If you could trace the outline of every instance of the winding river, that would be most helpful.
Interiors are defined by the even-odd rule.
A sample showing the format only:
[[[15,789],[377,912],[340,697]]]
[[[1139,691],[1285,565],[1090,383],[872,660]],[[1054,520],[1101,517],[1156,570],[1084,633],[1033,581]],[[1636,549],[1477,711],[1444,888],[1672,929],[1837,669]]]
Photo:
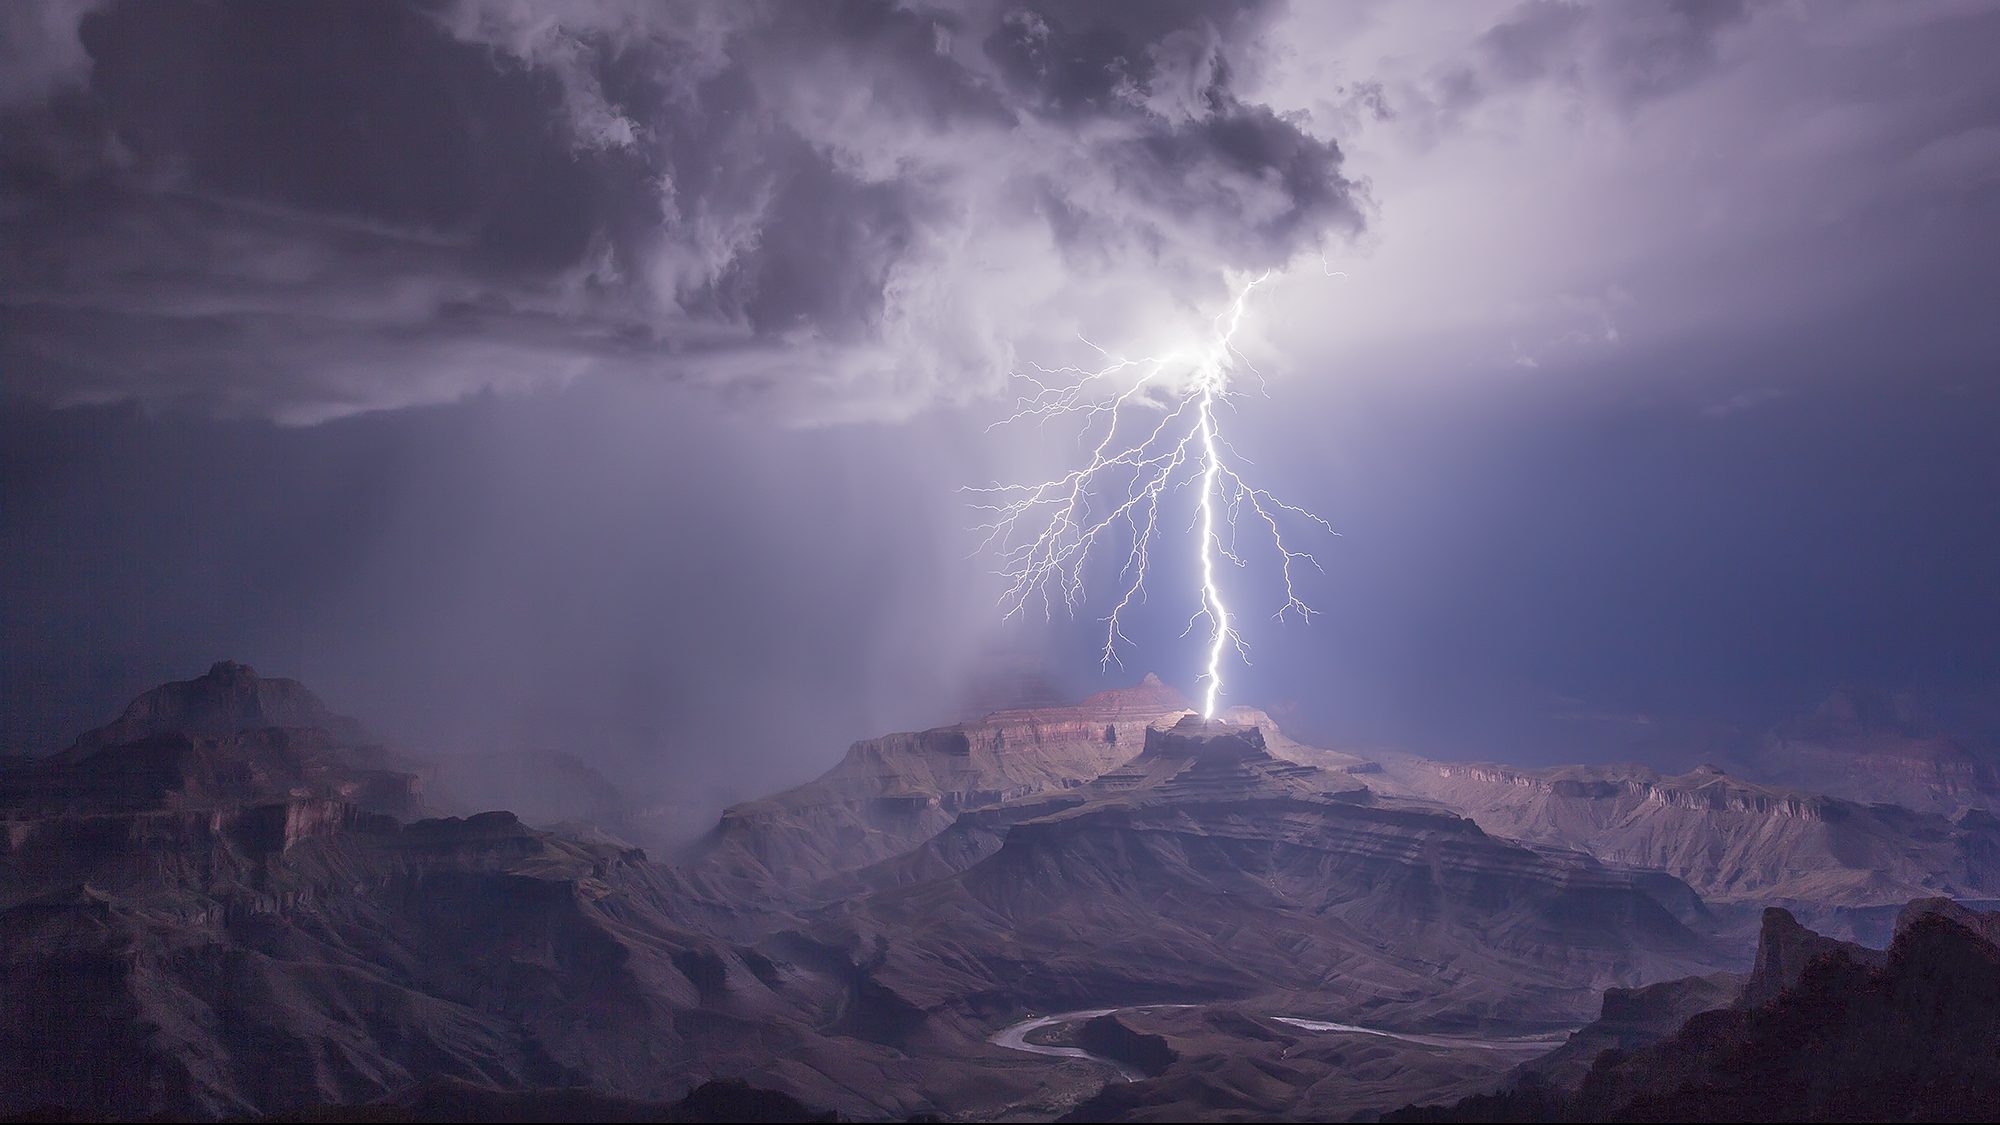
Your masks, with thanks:
[[[1076,1047],[1035,1044],[1025,1040],[1028,1034],[1043,1027],[1070,1022],[1087,1020],[1127,1009],[1103,1008],[1068,1012],[1026,1020],[1003,1029],[991,1036],[990,1041],[1001,1047],[1038,1055],[1089,1060],[1114,1069],[1123,1081],[1135,1081],[1144,1076],[1120,1062]]]
[[[1275,1016],[1271,1020],[1313,1033],[1377,1036],[1434,1048],[1543,1053],[1563,1043],[1568,1031],[1528,1037],[1489,1039],[1466,1036],[1411,1034],[1356,1025],[1295,1017]],[[1077,1047],[1035,1044],[1025,1038],[1032,1032],[1048,1026],[1082,1021],[1119,1012],[1192,1007],[1196,1005],[1140,1005],[1117,1008],[1086,1009],[1031,1018],[1002,1029],[991,1036],[989,1041],[1003,1048],[1039,1055],[1087,1060],[1114,1070],[1122,1081],[1137,1081],[1145,1075],[1116,1060]]]

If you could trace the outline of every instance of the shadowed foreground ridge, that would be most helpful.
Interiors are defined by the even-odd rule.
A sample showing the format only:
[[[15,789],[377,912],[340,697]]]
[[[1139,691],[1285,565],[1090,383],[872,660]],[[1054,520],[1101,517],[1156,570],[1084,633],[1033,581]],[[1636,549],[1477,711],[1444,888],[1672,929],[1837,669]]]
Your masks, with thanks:
[[[1866,949],[1806,931],[1781,909],[1767,912],[1755,970],[1733,1003],[1698,1013],[1658,1040],[1629,1050],[1605,1049],[1579,1080],[1530,1065],[1508,1091],[1465,1099],[1452,1106],[1413,1107],[1384,1116],[1387,1121],[1989,1121],[2000,1112],[2000,914],[1974,912],[1946,899],[1927,899],[1906,906],[1887,952]]]

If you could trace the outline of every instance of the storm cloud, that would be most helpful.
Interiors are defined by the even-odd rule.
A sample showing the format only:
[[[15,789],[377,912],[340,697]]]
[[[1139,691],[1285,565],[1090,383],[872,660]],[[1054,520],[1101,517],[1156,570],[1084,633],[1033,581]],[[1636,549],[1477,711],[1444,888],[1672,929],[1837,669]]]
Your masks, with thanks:
[[[1237,338],[1268,383],[1225,421],[1258,479],[1336,526],[1302,592],[1319,612],[1308,627],[1272,623],[1268,575],[1231,570],[1253,662],[1231,671],[1227,699],[1269,707],[1306,738],[1519,762],[1636,757],[1686,767],[1708,728],[1755,733],[1849,683],[1912,691],[2000,728],[2000,254],[2000,3],[1928,2],[1085,4],[76,3],[0,4],[0,749],[51,750],[146,688],[232,658],[304,680],[389,736],[421,748],[564,747],[695,811],[813,775],[850,739],[961,717],[963,689],[997,663],[1079,695],[1153,671],[1188,689],[1201,669],[1185,630],[1189,558],[1166,549],[1123,668],[1100,668],[1101,607],[1006,624],[959,485],[1062,473],[1077,449],[1061,426],[989,429],[1010,370],[1089,357],[1082,341],[1154,352],[1209,324],[1233,275],[1273,267]]]
[[[1271,268],[1359,229],[1364,206],[1336,144],[1237,94],[1234,75],[1258,64],[1273,10],[1261,5],[534,4],[469,1],[441,6],[229,3],[12,6],[5,17],[4,166],[0,172],[0,325],[12,390],[50,402],[183,401],[224,413],[300,422],[617,373],[708,384],[796,419],[891,417],[1000,386],[1022,345],[1071,338],[1088,307],[1093,331],[1113,332],[1211,304],[1229,272]]]

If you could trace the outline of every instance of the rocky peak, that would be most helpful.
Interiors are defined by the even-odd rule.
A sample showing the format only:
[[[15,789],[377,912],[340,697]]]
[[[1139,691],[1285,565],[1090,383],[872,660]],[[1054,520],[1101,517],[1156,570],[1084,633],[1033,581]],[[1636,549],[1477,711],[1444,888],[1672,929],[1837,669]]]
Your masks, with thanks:
[[[223,660],[195,679],[168,683],[140,694],[113,722],[82,734],[68,749],[9,772],[0,781],[0,811],[49,815],[80,810],[132,812],[195,808],[214,809],[299,800],[343,800],[368,811],[408,817],[423,811],[422,783],[411,760],[376,743],[357,721],[334,712],[296,680],[260,676],[251,666]]]
[[[1192,758],[1199,762],[1234,763],[1274,760],[1268,752],[1262,732],[1256,727],[1209,719],[1190,713],[1168,729],[1150,728],[1147,733],[1142,758],[1173,756]]]
[[[113,722],[82,734],[65,753],[73,761],[107,747],[127,744],[170,732],[214,738],[261,728],[311,728],[324,731],[337,743],[356,746],[373,740],[357,720],[335,713],[299,681],[280,677],[262,677],[249,665],[226,660],[214,663],[204,675],[190,680],[171,682],[140,694]]]
[[[1971,910],[1951,898],[1934,897],[1910,901],[1899,913],[1893,930],[1898,940],[1927,917],[1937,915],[1957,924],[2000,948],[2000,912],[1983,912]]]
[[[1879,968],[1886,959],[1882,951],[1825,936],[1805,927],[1786,909],[1771,907],[1764,911],[1757,950],[1751,975],[1737,1001],[1739,1007],[1754,1008],[1766,1005],[1797,985],[1811,965],[1825,955],[1843,955],[1860,965]]]
[[[1273,755],[1260,728],[1188,713],[1170,725],[1163,722],[1147,727],[1140,754],[1082,787],[1081,792],[1089,802],[1157,804],[1161,802],[1269,799],[1318,801],[1332,797],[1338,789],[1343,800],[1366,799],[1366,787],[1337,785],[1345,777]]]

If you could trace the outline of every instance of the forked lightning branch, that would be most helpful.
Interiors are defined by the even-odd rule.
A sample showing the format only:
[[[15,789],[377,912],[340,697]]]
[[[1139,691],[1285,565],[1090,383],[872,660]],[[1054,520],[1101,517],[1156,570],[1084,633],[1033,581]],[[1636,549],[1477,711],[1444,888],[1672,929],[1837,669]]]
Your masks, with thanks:
[[[1074,614],[1084,605],[1091,560],[1108,553],[1117,559],[1100,659],[1106,666],[1119,661],[1119,649],[1131,643],[1124,624],[1146,599],[1155,553],[1172,534],[1191,535],[1200,587],[1184,636],[1205,626],[1207,638],[1202,714],[1213,718],[1221,692],[1223,665],[1231,649],[1247,663],[1248,651],[1224,588],[1224,564],[1243,569],[1242,532],[1269,539],[1284,595],[1273,617],[1309,620],[1314,610],[1298,596],[1296,567],[1318,561],[1286,540],[1287,527],[1335,534],[1326,520],[1249,482],[1237,466],[1250,464],[1222,434],[1221,420],[1239,394],[1232,377],[1239,371],[1257,372],[1234,344],[1252,295],[1269,273],[1243,283],[1198,344],[1155,355],[1123,358],[1091,345],[1105,361],[1097,369],[1036,367],[1017,376],[1029,385],[1012,416],[994,425],[1074,421],[1089,459],[1079,467],[1047,481],[970,488],[982,517],[983,549],[996,553],[1010,585],[1001,598],[1007,618],[1033,611]]]

